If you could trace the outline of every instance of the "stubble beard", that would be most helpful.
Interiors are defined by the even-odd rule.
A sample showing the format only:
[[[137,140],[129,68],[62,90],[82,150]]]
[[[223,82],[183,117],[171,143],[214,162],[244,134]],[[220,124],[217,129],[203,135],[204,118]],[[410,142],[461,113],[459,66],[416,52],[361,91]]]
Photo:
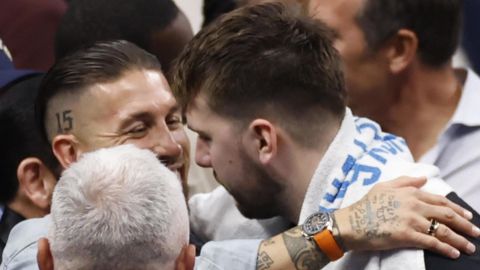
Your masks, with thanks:
[[[240,149],[240,156],[242,171],[247,172],[245,176],[255,180],[254,181],[257,186],[249,191],[229,191],[236,200],[237,207],[244,216],[251,219],[265,219],[274,217],[282,214],[281,211],[280,202],[278,202],[279,196],[282,190],[282,187],[277,180],[266,172],[264,168],[259,165],[252,162],[244,151]]]

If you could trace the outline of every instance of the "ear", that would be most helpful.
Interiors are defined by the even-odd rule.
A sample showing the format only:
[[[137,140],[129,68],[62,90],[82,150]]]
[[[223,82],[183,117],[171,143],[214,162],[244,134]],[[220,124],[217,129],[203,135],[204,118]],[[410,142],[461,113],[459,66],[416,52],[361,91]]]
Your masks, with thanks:
[[[54,137],[52,141],[52,148],[53,152],[57,159],[64,169],[69,167],[73,163],[77,160],[81,153],[78,146],[78,141],[73,134],[62,134]]]
[[[31,202],[45,214],[49,213],[52,193],[57,180],[54,175],[45,165],[42,161],[37,158],[30,157],[22,160],[17,169],[17,176],[19,184],[25,195]]]
[[[248,136],[249,140],[253,142],[254,149],[258,155],[258,157],[261,163],[265,164],[269,163],[276,154],[278,146],[277,143],[277,131],[274,125],[270,122],[266,120],[262,119],[256,119],[250,123],[248,130]]]
[[[37,262],[38,266],[40,270],[52,270],[54,269],[54,265],[53,258],[48,240],[46,238],[42,238],[38,241]]]
[[[409,30],[405,29],[401,29],[387,42],[386,51],[386,55],[388,59],[390,71],[395,74],[397,74],[403,71],[413,62],[418,50],[418,39],[415,33]]]
[[[192,270],[194,269],[195,257],[195,246],[190,244],[191,245],[186,245],[183,247],[181,252],[175,263],[175,270]]]

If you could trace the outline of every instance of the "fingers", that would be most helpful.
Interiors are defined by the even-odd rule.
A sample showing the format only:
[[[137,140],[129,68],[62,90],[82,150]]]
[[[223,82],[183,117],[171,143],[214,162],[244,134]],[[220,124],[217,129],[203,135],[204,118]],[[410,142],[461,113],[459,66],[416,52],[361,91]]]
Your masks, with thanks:
[[[446,225],[456,231],[474,237],[478,237],[480,234],[480,230],[474,225],[467,220],[449,207],[429,205],[425,204],[418,211],[427,219],[431,218],[435,219],[439,222]]]
[[[456,233],[448,227],[440,222],[440,225],[433,235],[428,237],[432,237],[449,246],[455,249],[463,252],[467,254],[473,254],[475,251],[475,246],[462,236]],[[426,228],[424,232],[427,236],[427,231],[430,226],[431,221],[425,220],[421,223],[423,223],[422,228]],[[453,252],[455,251],[450,251]]]
[[[414,235],[416,242],[417,240],[418,248],[426,249],[431,251],[453,259],[457,259],[460,255],[460,254],[459,250],[446,243],[439,240],[439,239],[429,235],[428,234],[419,232]]]
[[[473,215],[471,212],[465,209],[457,204],[452,202],[446,198],[442,196],[436,195],[429,193],[421,191],[417,191],[417,197],[424,202],[428,203],[429,204],[440,206],[444,206],[450,208],[463,217],[469,220],[472,219]]]
[[[410,186],[419,188],[423,186],[426,183],[427,179],[426,177],[413,177],[404,176],[397,178],[394,180],[386,182],[385,185],[394,188],[398,188]]]

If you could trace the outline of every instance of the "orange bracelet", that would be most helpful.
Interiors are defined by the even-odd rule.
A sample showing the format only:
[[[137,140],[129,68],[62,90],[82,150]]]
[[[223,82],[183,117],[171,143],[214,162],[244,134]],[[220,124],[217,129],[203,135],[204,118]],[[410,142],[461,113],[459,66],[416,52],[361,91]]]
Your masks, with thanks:
[[[343,251],[335,240],[330,230],[326,229],[323,230],[323,231],[316,234],[313,237],[318,246],[322,251],[330,260],[330,261],[334,261],[342,257],[344,253]]]

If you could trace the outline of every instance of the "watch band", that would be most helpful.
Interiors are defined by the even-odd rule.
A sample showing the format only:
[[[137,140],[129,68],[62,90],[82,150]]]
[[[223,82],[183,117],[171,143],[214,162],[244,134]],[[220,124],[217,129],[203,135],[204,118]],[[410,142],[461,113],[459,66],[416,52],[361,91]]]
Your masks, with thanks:
[[[330,261],[334,261],[342,257],[344,253],[344,252],[340,247],[334,238],[330,230],[326,228],[322,231],[314,235],[313,238],[317,245],[322,251],[330,260]]]

